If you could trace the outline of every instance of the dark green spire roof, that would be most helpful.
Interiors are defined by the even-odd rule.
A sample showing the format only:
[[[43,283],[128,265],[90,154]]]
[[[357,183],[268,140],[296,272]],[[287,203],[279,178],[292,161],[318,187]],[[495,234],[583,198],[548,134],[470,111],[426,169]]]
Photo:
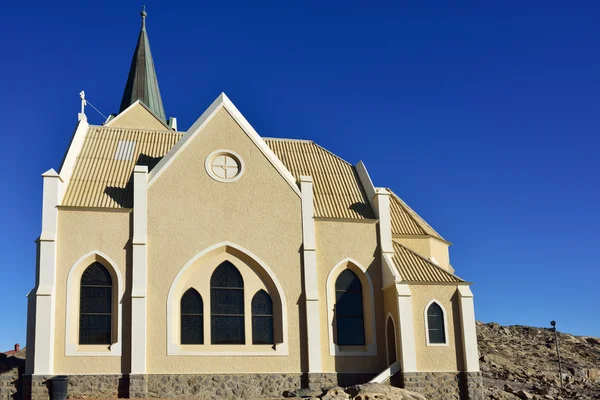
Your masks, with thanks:
[[[151,53],[145,22],[147,14],[144,9],[141,13],[142,19],[142,27],[132,61],[120,108],[120,113],[138,100],[142,101],[155,115],[166,122],[166,116],[164,110],[159,88],[153,60]]]

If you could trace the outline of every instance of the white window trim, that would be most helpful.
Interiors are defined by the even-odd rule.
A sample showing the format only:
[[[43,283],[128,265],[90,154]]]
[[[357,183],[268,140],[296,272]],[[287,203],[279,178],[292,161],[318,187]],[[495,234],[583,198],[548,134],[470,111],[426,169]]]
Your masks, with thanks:
[[[424,319],[426,342],[427,347],[445,347],[449,346],[448,326],[447,319],[447,313],[443,305],[437,299],[432,299],[426,304],[424,311]],[[443,316],[444,328],[444,333],[445,343],[430,343],[429,334],[428,321],[428,317],[427,313],[429,308],[434,302],[441,308]]]
[[[400,360],[398,352],[398,343],[397,339],[398,337],[396,331],[396,324],[391,312],[388,312],[387,316],[386,317],[385,329],[386,357],[386,363],[390,362],[389,361],[389,349],[388,326],[388,321],[391,320],[394,327],[394,338],[396,353],[395,358],[397,363]]]
[[[119,269],[116,263],[107,255],[97,250],[94,250],[79,258],[70,268],[67,279],[65,337],[65,356],[100,356],[104,357],[121,356],[122,352],[122,300],[124,293],[124,286],[122,277]],[[117,341],[109,346],[107,350],[105,345],[80,345],[87,349],[97,347],[106,349],[99,351],[79,350],[79,316],[80,302],[75,294],[80,284],[81,277],[83,272],[89,265],[88,261],[94,260],[98,261],[98,257],[104,267],[112,271],[117,278],[116,287],[112,289],[117,291],[118,295],[117,314],[112,317],[117,319]],[[72,329],[74,324],[76,324],[76,329]],[[76,333],[74,338],[72,331]]]
[[[334,266],[329,273],[326,281],[327,295],[327,303],[329,338],[329,351],[331,356],[373,356],[377,355],[377,337],[375,315],[375,306],[374,291],[372,281],[365,267],[352,258],[346,258]],[[370,302],[372,341],[368,344],[368,338],[365,331],[366,350],[362,351],[350,350],[342,350],[338,345],[334,343],[334,336],[333,327],[334,321],[335,291],[335,281],[342,271],[349,265],[353,265],[357,269],[352,269],[360,279],[360,274],[366,279],[367,285],[361,280],[363,291],[363,303],[366,298]],[[370,321],[364,320],[365,327]]]
[[[263,261],[250,251],[232,242],[224,241],[211,246],[192,257],[180,270],[173,281],[170,287],[167,299],[167,356],[182,355],[205,356],[209,355],[228,356],[289,356],[288,340],[287,305],[283,289],[272,270]],[[174,336],[175,324],[175,320],[180,321],[174,316],[173,309],[179,311],[179,307],[174,303],[179,303],[179,294],[177,289],[186,271],[198,260],[204,256],[209,254],[213,251],[224,247],[230,247],[244,253],[255,261],[268,275],[273,283],[276,289],[281,302],[282,342],[276,344],[275,350],[271,349],[267,351],[243,351],[244,348],[249,348],[256,349],[257,346],[272,346],[268,345],[252,345],[250,342],[240,346],[240,351],[198,350],[185,350],[179,341],[179,338]],[[203,304],[207,303],[203,295]],[[213,348],[217,345],[211,345]]]
[[[240,155],[235,152],[231,150],[225,149],[220,149],[210,153],[207,157],[205,161],[205,169],[209,176],[215,180],[219,182],[228,183],[236,181],[240,179],[243,174],[245,170],[245,165],[243,160]],[[230,179],[222,178],[218,176],[213,172],[212,167],[212,162],[218,155],[230,155],[234,157],[238,161],[239,165],[239,170],[238,174],[234,177]]]

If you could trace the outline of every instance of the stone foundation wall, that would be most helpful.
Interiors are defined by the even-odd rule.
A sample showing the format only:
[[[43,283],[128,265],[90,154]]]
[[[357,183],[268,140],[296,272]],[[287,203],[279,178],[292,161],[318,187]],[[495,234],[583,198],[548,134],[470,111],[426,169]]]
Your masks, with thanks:
[[[0,400],[13,400],[17,394],[20,383],[18,369],[15,368],[4,372],[0,373]]]
[[[312,374],[172,374],[148,375],[69,375],[68,393],[70,397],[115,398],[119,397],[140,398],[174,398],[197,397],[216,400],[227,399],[241,399],[280,398],[286,392],[295,392],[302,388],[309,388],[315,390],[323,390],[338,386],[345,387],[368,382],[375,374],[328,373]],[[430,400],[484,400],[481,373],[473,373],[420,372],[421,373],[403,373],[402,383],[405,388],[422,394]],[[51,392],[51,376],[24,376],[23,399],[47,400]],[[14,400],[15,389],[11,391],[0,391],[1,400]],[[11,382],[8,378],[0,381],[0,385]]]
[[[481,373],[451,372],[418,372],[416,373],[403,373],[403,387],[409,390],[422,394],[429,400],[445,400],[449,399],[464,400],[484,400],[483,383]]]

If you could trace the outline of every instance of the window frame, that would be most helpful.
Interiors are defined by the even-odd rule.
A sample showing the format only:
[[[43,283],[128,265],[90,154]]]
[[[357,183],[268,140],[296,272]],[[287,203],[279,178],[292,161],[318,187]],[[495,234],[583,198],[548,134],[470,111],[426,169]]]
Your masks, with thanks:
[[[252,341],[252,345],[265,346],[275,346],[275,331],[274,306],[272,298],[270,294],[264,289],[259,289],[252,297],[250,306],[251,310],[251,323]],[[266,318],[270,318],[271,331],[270,334],[271,334],[272,342],[266,343],[256,343],[255,332],[254,327],[255,329],[255,318]],[[257,296],[262,294],[266,295],[270,303],[271,313],[269,314],[256,314],[254,307],[254,301]]]
[[[98,250],[94,250],[82,256],[72,264],[67,275],[66,288],[65,339],[65,356],[84,356],[120,357],[122,353],[122,301],[125,287],[120,269],[117,263],[106,254]],[[112,341],[111,345],[79,345],[80,284],[83,273],[87,267],[96,261],[100,262],[110,273],[113,284],[113,298]]]
[[[247,311],[246,308],[246,295],[245,284],[241,271],[229,260],[225,260],[218,264],[212,273],[209,281],[210,299],[210,313],[209,317],[210,323],[210,342],[211,346],[227,345],[242,346],[247,345],[246,324]],[[237,318],[237,319],[241,318],[242,337],[240,342],[233,343],[215,342],[214,328],[215,326],[213,319],[214,317]],[[215,313],[214,308],[216,307],[214,299],[215,297],[213,290],[218,291],[221,293],[229,291],[237,291],[241,292],[241,297],[242,301],[241,308],[241,313],[222,313],[224,312]],[[216,273],[222,268],[233,268],[234,272],[239,276],[240,284],[242,286],[213,286],[213,281]]]
[[[444,307],[441,302],[436,299],[431,299],[427,304],[424,309],[424,320],[426,343],[427,347],[445,347],[449,346],[448,326],[446,309]],[[434,343],[430,342],[429,331],[428,311],[430,307],[434,303],[440,307],[442,314],[443,327],[444,333],[444,337],[445,341],[442,343]]]
[[[375,356],[378,354],[377,349],[377,332],[374,291],[374,287],[370,276],[365,267],[355,260],[351,258],[345,258],[339,262],[329,271],[326,282],[326,292],[329,350],[330,356]],[[335,290],[335,283],[339,275],[344,269],[349,269],[356,274],[362,284],[363,296],[363,307],[365,338],[365,346],[339,346],[335,343],[333,326],[334,322],[334,309],[336,297]]]
[[[180,344],[185,346],[192,345],[203,345],[205,336],[204,311],[204,301],[199,291],[192,287],[190,287],[184,291],[180,298],[180,307],[179,311],[180,319]],[[200,343],[183,343],[183,324],[184,316],[201,316],[200,320],[202,321],[200,339]],[[200,303],[200,313],[186,313],[184,314],[182,305],[184,296],[185,296],[189,293],[194,293],[198,296]]]
[[[338,274],[334,283],[335,298],[334,309],[334,343],[340,347],[366,346],[365,317],[365,303],[363,285],[356,273],[349,268],[345,268]],[[340,331],[339,327],[340,323],[340,319],[355,319],[361,321],[362,335],[362,343],[355,343],[349,344],[350,343],[340,344]],[[339,313],[338,306],[340,302],[338,299],[338,292],[351,293],[356,296],[360,295],[360,305],[361,303],[360,315],[345,316],[347,315],[340,316]],[[360,285],[360,290],[352,291],[348,289],[338,289],[338,282],[342,276],[342,275],[347,273],[350,274],[358,281],[358,285]]]

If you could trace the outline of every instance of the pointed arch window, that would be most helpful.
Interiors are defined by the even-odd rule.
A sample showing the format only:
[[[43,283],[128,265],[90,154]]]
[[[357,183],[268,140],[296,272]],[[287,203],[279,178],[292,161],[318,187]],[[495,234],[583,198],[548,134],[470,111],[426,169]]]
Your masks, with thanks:
[[[203,306],[203,301],[201,296],[195,289],[191,288],[184,293],[181,299],[180,307],[181,309],[181,344],[204,344],[204,339]]]
[[[428,307],[426,312],[427,318],[427,334],[428,344],[446,344],[446,338],[445,323],[444,312],[442,308],[438,303],[434,301]]]
[[[210,284],[211,290],[211,344],[245,344],[244,306],[244,288],[242,276],[234,265],[230,261],[225,261],[219,265],[212,275]]]
[[[252,315],[252,338],[253,344],[274,344],[273,306],[272,299],[266,291],[260,289],[254,296],[251,303]]]
[[[336,301],[334,311],[337,332],[336,337],[338,346],[344,346],[365,345],[364,317],[363,308],[362,286],[358,277],[349,269],[345,269],[338,277],[335,283],[335,287]]]
[[[79,344],[94,344],[110,345],[112,342],[112,333],[113,287],[112,278],[108,270],[100,262],[95,262],[86,268],[82,275],[80,289],[80,307],[79,330]]]

